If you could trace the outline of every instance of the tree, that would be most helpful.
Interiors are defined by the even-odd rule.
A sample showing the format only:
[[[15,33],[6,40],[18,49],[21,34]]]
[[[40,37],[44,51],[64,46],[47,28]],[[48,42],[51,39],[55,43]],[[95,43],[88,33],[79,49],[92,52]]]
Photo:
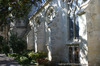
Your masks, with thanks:
[[[11,20],[13,20],[15,18],[19,18],[24,16],[28,14],[28,10],[31,6],[33,3],[36,7],[37,3],[35,2],[40,2],[38,1],[42,2],[42,0],[0,0],[0,26],[5,24],[9,24]]]

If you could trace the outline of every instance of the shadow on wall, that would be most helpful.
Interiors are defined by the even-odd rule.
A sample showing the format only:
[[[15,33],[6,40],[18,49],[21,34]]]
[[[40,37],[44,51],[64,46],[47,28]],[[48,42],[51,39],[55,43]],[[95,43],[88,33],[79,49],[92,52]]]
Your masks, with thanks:
[[[85,64],[89,63],[88,62],[88,49],[87,40],[82,38],[81,36],[80,38],[82,42],[80,44],[80,55],[79,53],[80,57],[80,63]]]

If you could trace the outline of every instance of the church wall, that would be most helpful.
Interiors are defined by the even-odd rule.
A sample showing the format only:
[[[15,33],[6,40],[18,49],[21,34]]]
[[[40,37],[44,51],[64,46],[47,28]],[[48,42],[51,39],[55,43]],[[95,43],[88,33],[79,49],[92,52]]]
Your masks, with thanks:
[[[18,37],[22,37],[26,30],[26,28],[14,28],[13,32],[15,33],[13,34],[17,34]]]
[[[39,19],[41,23],[39,24],[41,25],[37,24],[32,28],[35,28],[36,26],[36,31],[34,31],[36,34],[37,38],[33,40],[36,41],[37,47],[37,51],[47,51],[49,52],[47,48],[48,46],[49,48],[51,53],[52,59],[51,57],[52,61],[54,61],[58,62],[63,61],[68,62],[68,50],[66,46],[66,42],[68,44],[70,42],[69,39],[69,25],[67,17],[68,16],[67,13],[67,8],[66,1],[64,4],[63,0],[52,0],[49,4],[44,7],[40,12],[37,13],[39,14],[33,15],[35,16],[31,18],[30,21],[35,20],[35,18],[39,16],[40,17]],[[79,34],[80,38],[79,36],[80,40],[79,38],[80,44],[79,42],[80,46],[80,54],[79,52],[80,58],[80,63],[82,64],[86,64],[87,66],[88,62],[87,53],[88,52],[87,43],[87,29],[86,25],[87,27],[86,22],[86,14],[79,16]],[[55,12],[56,13],[54,18],[51,22],[50,24],[47,24],[48,21],[46,19],[46,15],[45,17],[47,9],[49,6],[52,6]],[[48,33],[48,30],[46,29],[50,28],[51,31],[49,35]],[[48,42],[49,38],[47,37],[50,37],[50,42]],[[34,24],[37,22],[33,21]],[[36,48],[35,46],[34,49]],[[72,44],[72,41],[71,42]]]
[[[43,23],[42,20],[40,25],[37,25],[37,47],[38,45],[37,50],[40,51],[46,51],[45,38],[44,23],[44,21]]]
[[[52,3],[51,1],[49,5],[54,7],[54,9],[56,13],[56,15],[52,22],[49,26],[51,29],[51,50],[52,54],[51,52],[52,57],[52,61],[60,62],[61,61],[66,61],[67,63],[68,58],[67,57],[66,50],[66,46],[65,45],[68,39],[68,31],[67,16],[67,12],[66,8],[67,8],[66,4],[61,0],[57,0],[56,2],[56,0],[52,0]]]
[[[52,21],[52,23],[48,25],[48,28],[52,29],[51,30],[51,37],[50,35],[51,39],[51,45],[50,43],[51,52],[52,60],[55,61],[59,62],[62,61],[66,61],[67,63],[68,58],[67,60],[66,49],[65,51],[66,47],[65,45],[68,39],[68,29],[67,18],[67,14],[66,5],[63,4],[65,3],[61,0],[58,1],[58,0],[57,1],[53,0],[44,8],[44,9],[33,18],[30,20],[32,20],[38,16],[39,16],[43,19],[41,20],[40,18],[41,23],[40,25],[36,24],[37,34],[37,42],[36,40],[37,44],[37,49],[38,51],[42,51],[44,50],[49,51],[47,50],[48,40],[48,32],[46,30],[47,26],[46,25],[47,20],[46,22],[46,16],[45,16],[47,8],[50,6],[52,6],[54,10],[56,13],[55,17]]]
[[[80,49],[80,54],[79,52],[80,61],[81,65],[84,66],[88,66],[88,51],[87,38],[87,29],[86,18],[86,14],[82,14],[84,15],[78,16],[79,20],[78,18],[79,22],[79,37],[80,35],[79,39],[80,45],[79,43]]]
[[[15,35],[16,33],[18,37],[23,38],[23,37],[25,33],[27,28],[26,21],[28,19],[22,18],[16,18],[13,22],[12,21],[10,25],[10,29]]]
[[[66,43],[67,33],[66,32],[68,31],[66,29],[68,28],[66,26],[68,25],[66,24],[67,22],[65,21],[66,23],[63,23],[64,21],[63,21],[64,19],[63,18],[61,19],[61,17],[62,16],[61,13],[58,13],[58,15],[57,15],[58,17],[55,17],[55,19],[53,20],[53,23],[50,25],[51,28],[51,45],[52,45],[52,55],[54,60],[57,60],[58,61],[59,60],[59,61],[66,60],[66,54],[65,53],[66,51],[65,49],[66,49],[65,43]],[[66,28],[64,29],[64,28]],[[65,26],[64,26],[65,25]],[[63,52],[63,53],[62,52]],[[65,55],[65,56],[64,55]]]
[[[48,36],[49,36],[50,36],[50,40],[51,39],[49,48],[51,49],[50,52],[51,52],[52,60],[55,61],[59,62],[60,61],[66,61],[67,63],[68,59],[68,52],[66,48],[66,43],[70,42],[69,39],[69,25],[67,19],[67,10],[66,10],[67,8],[66,3],[63,2],[63,0],[52,0],[49,4],[45,6],[43,10],[42,10],[29,21],[31,21],[35,24],[32,28],[27,35],[27,39],[28,49],[33,49],[35,50],[37,48],[37,52],[38,51],[48,51],[47,46],[49,42],[48,41]],[[98,0],[91,0],[87,9],[86,14],[84,14],[80,16],[78,16],[79,20],[79,35],[80,53],[79,52],[80,59],[80,63],[83,64],[87,64],[84,66],[87,66],[89,61],[89,66],[98,66],[100,65],[99,60],[100,62],[100,43],[99,45],[100,41],[100,27],[99,29],[100,25],[99,23],[100,19],[100,13],[99,15],[100,11],[100,7],[99,9],[100,3],[99,5],[100,1]],[[47,27],[47,23],[46,25],[47,22],[45,17],[46,11],[49,6],[52,6],[55,11],[56,14],[55,17]],[[21,24],[20,24],[16,26],[18,26],[20,25],[21,27],[16,27],[15,25],[13,32],[15,32],[15,30],[18,34],[18,36],[22,36],[26,32],[26,28],[25,25]],[[39,18],[40,22],[41,22],[40,25],[38,24],[34,21],[37,16],[40,16],[41,18]],[[49,35],[48,34],[47,30],[49,27],[51,31],[50,35]],[[36,43],[37,45],[37,47],[35,46]],[[25,27],[22,27],[23,25]],[[42,20],[40,19],[42,18]],[[21,22],[23,22],[22,20]],[[87,56],[88,54],[88,58]]]
[[[88,53],[89,66],[100,66],[100,0],[91,0],[88,7],[87,12],[87,30],[88,34],[87,32],[88,38],[88,50],[89,48]]]
[[[34,44],[34,30],[33,29],[28,33],[27,37],[26,41],[27,39],[27,49],[30,50],[35,50],[34,47],[35,47]]]

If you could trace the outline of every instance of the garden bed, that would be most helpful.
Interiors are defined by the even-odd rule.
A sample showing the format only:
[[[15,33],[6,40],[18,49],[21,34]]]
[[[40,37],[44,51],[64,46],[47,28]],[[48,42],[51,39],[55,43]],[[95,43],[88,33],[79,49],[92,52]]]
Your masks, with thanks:
[[[8,54],[9,57],[13,57],[20,65],[24,66],[28,66],[33,65],[42,66],[47,65],[49,61],[48,62],[47,53],[43,52],[38,52],[36,53],[32,51],[27,52],[22,54],[14,53],[8,53]]]

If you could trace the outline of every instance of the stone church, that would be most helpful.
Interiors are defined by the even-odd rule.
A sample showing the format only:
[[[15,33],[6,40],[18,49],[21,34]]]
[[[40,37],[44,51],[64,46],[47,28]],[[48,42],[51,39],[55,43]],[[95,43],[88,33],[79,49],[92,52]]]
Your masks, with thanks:
[[[88,64],[87,51],[88,51],[87,44],[87,36],[86,19],[86,15],[84,11],[84,9],[85,11],[84,5],[81,9],[76,8],[75,4],[79,5],[81,7],[83,5],[83,1],[73,1],[71,4],[71,0],[67,1],[61,0],[47,0],[49,1],[45,1],[41,7],[29,18],[29,23],[31,27],[31,29],[27,35],[27,39],[28,49],[33,49],[35,52],[40,51],[47,51],[48,53],[48,59],[51,61],[61,62],[60,61],[68,63],[79,63],[79,62],[84,65],[84,64],[86,65]],[[82,15],[80,15],[81,13],[82,11]],[[72,8],[73,10],[73,11],[71,10]],[[75,8],[75,12],[74,10]],[[84,12],[84,15],[83,13]]]
[[[51,61],[60,63],[68,63],[69,65],[73,64],[71,65],[77,64],[83,66],[98,66],[100,65],[99,61],[100,61],[100,42],[99,44],[100,40],[100,27],[99,23],[100,19],[99,17],[100,15],[100,10],[99,6],[100,1],[98,0],[42,0],[42,3],[38,5],[38,8],[34,6],[33,5],[28,15],[29,19],[29,22],[24,24],[24,20],[20,20],[20,22],[21,23],[17,24],[17,27],[13,27],[13,31],[18,33],[19,36],[25,38],[26,38],[27,44],[27,49],[32,50],[33,50],[36,52],[40,51],[44,51],[48,53],[48,57],[49,61]],[[27,23],[27,28],[26,26]]]

